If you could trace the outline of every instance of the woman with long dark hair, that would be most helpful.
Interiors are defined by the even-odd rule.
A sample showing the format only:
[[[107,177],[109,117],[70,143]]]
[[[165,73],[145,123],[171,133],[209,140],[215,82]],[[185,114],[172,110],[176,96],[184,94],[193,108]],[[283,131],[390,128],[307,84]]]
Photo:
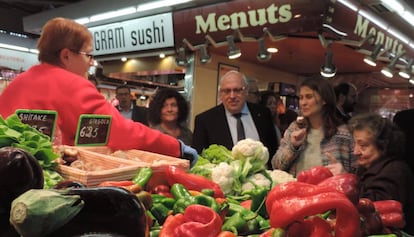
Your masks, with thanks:
[[[301,114],[298,118],[303,121],[296,120],[290,124],[285,133],[278,150],[272,160],[272,167],[290,172],[291,174],[296,175],[302,170],[306,170],[314,166],[327,166],[335,175],[344,172],[355,172],[355,159],[352,153],[353,142],[352,137],[346,125],[341,122],[336,116],[336,103],[335,94],[332,85],[325,79],[318,77],[313,77],[304,80],[300,86],[299,102]],[[307,124],[303,128],[302,124]]]

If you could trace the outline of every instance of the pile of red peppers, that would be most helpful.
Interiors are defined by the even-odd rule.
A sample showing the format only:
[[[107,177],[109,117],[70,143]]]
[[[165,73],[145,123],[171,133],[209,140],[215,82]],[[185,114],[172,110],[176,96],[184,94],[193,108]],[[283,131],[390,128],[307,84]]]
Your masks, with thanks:
[[[315,167],[307,171],[303,172],[298,175],[298,181],[281,184],[274,187],[269,193],[266,200],[266,207],[270,217],[270,224],[273,229],[270,230],[266,233],[270,233],[276,228],[282,228],[286,231],[285,236],[300,237],[332,236],[339,237],[353,236],[354,237],[389,233],[389,228],[401,228],[405,225],[401,203],[393,200],[378,201],[374,202],[368,199],[359,199],[359,185],[356,175],[347,173],[333,176],[327,168],[323,167]],[[323,216],[321,213],[330,213],[330,215]],[[265,233],[261,236],[272,236]]]
[[[393,200],[379,201],[374,202],[368,199],[359,199],[359,186],[357,177],[353,174],[342,174],[333,176],[326,167],[315,167],[298,175],[299,180],[277,185],[272,189],[263,193],[267,194],[265,198],[265,212],[269,217],[270,225],[259,237],[281,236],[298,237],[327,237],[331,236],[340,237],[355,237],[389,233],[389,228],[402,228],[405,224],[401,203]],[[223,211],[217,203],[209,200],[225,199],[223,192],[217,184],[204,177],[188,173],[173,166],[169,166],[166,171],[166,178],[171,187],[172,197],[176,200],[171,207],[169,214],[164,215],[163,224],[158,237],[234,237],[238,234],[232,230],[237,228],[231,225],[228,214],[232,211],[239,214],[247,211],[255,213],[257,217],[262,210],[258,204],[254,209],[251,201],[247,209],[237,206],[238,208],[232,208],[233,203],[228,203],[227,213]],[[207,189],[213,192],[209,195],[193,197],[186,190],[204,191]],[[167,206],[166,201],[172,198],[165,198],[160,200]]]

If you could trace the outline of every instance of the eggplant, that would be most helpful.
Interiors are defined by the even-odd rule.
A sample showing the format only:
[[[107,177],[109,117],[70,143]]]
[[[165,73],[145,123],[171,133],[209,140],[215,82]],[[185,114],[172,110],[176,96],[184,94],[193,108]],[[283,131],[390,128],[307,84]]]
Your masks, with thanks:
[[[19,196],[30,189],[42,189],[44,184],[43,173],[42,169],[37,159],[25,150],[19,148],[9,147],[2,147],[0,150],[0,236],[19,236],[9,224],[10,209],[12,201]]]
[[[82,210],[65,225],[48,236],[68,237],[79,236],[101,236],[103,235],[124,237],[144,237],[149,236],[149,227],[145,208],[141,201],[132,193],[120,187],[93,187],[89,188],[76,188],[68,189],[66,195],[79,195],[84,202]]]
[[[11,202],[20,195],[30,189],[42,189],[44,184],[42,168],[36,158],[23,149],[11,147],[1,147],[0,152],[0,212],[9,213]]]

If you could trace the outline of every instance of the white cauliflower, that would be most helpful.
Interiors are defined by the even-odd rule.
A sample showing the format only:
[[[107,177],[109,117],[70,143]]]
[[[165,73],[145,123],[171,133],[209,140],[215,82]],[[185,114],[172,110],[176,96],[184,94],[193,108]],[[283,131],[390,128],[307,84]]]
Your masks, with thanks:
[[[246,182],[242,184],[242,192],[247,191],[248,191],[255,189],[257,185],[258,186],[264,187],[270,189],[272,184],[272,181],[264,175],[261,173],[257,173],[253,175],[252,175],[247,178]]]
[[[248,158],[252,158],[252,162],[255,161],[259,161],[263,164],[266,164],[269,158],[269,153],[267,148],[259,141],[254,140],[249,138],[243,140],[241,140],[235,145],[233,146],[232,151],[232,155],[235,159],[239,159],[243,160]]]
[[[276,186],[276,185],[292,181],[296,181],[296,178],[291,174],[282,170],[277,169],[273,170],[265,170],[272,179],[272,187]]]
[[[212,181],[216,182],[221,188],[225,195],[226,194],[230,194],[232,191],[234,180],[235,171],[234,168],[225,162],[221,162],[216,166],[212,169],[211,176]]]

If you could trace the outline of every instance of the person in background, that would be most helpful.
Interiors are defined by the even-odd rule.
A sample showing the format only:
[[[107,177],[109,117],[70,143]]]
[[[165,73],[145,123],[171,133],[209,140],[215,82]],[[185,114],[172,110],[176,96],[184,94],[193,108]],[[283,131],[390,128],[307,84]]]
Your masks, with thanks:
[[[275,95],[280,98],[277,101],[277,111],[279,123],[279,127],[282,138],[285,131],[291,123],[295,121],[298,115],[295,111],[289,108],[287,108],[280,97],[281,96]]]
[[[404,149],[405,150],[404,155],[406,161],[413,172],[414,172],[414,122],[413,124],[414,118],[414,109],[405,109],[407,110],[402,110],[397,112],[393,118],[393,120],[404,133],[406,138],[405,140],[405,144]]]
[[[176,139],[144,125],[125,118],[97,91],[95,86],[88,80],[86,74],[90,66],[94,65],[93,54],[93,38],[88,28],[72,20],[63,18],[53,18],[44,25],[37,46],[39,51],[38,58],[41,63],[32,67],[14,79],[0,96],[0,115],[5,118],[15,113],[16,109],[25,109],[48,110],[56,111],[58,115],[57,122],[57,128],[61,133],[62,145],[74,145],[78,122],[81,114],[111,115],[112,120],[107,145],[110,149],[119,150],[138,149],[176,157],[187,157],[190,153],[194,161],[199,157],[195,150]]]
[[[247,102],[254,103],[259,103],[260,99],[260,93],[258,88],[257,81],[252,79],[247,79],[248,83],[248,94],[246,100]]]
[[[336,113],[338,117],[342,119],[344,123],[347,123],[348,121],[351,117],[355,107],[357,103],[358,96],[356,87],[352,84],[347,82],[342,82],[334,87],[336,98]]]
[[[280,100],[280,99],[274,92],[270,91],[266,91],[261,93],[260,101],[260,105],[261,104],[267,107],[271,112],[277,137],[276,138],[279,146],[280,143],[281,135],[281,133],[279,129],[280,124],[279,117],[277,111],[278,100]]]
[[[148,109],[144,107],[138,106],[133,102],[130,87],[126,85],[121,85],[116,88],[116,99],[117,99],[119,103],[116,107],[121,114],[126,118],[128,119],[132,119],[133,121],[142,123],[148,126],[148,118],[147,120]]]
[[[185,124],[187,120],[189,113],[189,108],[188,104],[186,100],[180,93],[173,89],[165,88],[157,91],[150,103],[148,113],[148,119],[151,127],[179,139],[188,145],[192,145],[192,132]]]
[[[403,159],[404,145],[404,134],[393,122],[374,113],[365,113],[354,116],[350,119],[348,124],[353,136],[355,142],[354,153],[357,158],[357,173],[360,183],[360,197],[371,199],[372,201],[387,200],[391,199],[401,202],[405,216],[406,224],[404,230],[410,234],[414,234],[414,190],[411,186],[414,180],[412,171]]]
[[[195,121],[193,139],[193,147],[201,154],[202,150],[209,147],[212,143],[222,145],[231,150],[234,145],[238,142],[237,131],[237,120],[236,116],[240,116],[244,128],[245,138],[250,138],[254,140],[261,141],[268,149],[270,157],[273,155],[277,148],[276,133],[269,109],[261,105],[248,102],[246,100],[248,93],[248,84],[245,75],[237,71],[229,71],[220,78],[219,85],[219,96],[222,102],[221,104],[199,114],[195,117]]]
[[[299,106],[304,120],[297,120],[288,127],[282,139],[278,150],[272,160],[272,165],[274,169],[280,169],[288,172],[295,176],[301,171],[316,166],[326,165],[334,175],[345,172],[355,172],[355,158],[352,153],[353,142],[352,137],[346,125],[341,122],[335,115],[336,102],[333,88],[328,81],[319,77],[313,77],[304,80],[300,86],[299,91]]]

